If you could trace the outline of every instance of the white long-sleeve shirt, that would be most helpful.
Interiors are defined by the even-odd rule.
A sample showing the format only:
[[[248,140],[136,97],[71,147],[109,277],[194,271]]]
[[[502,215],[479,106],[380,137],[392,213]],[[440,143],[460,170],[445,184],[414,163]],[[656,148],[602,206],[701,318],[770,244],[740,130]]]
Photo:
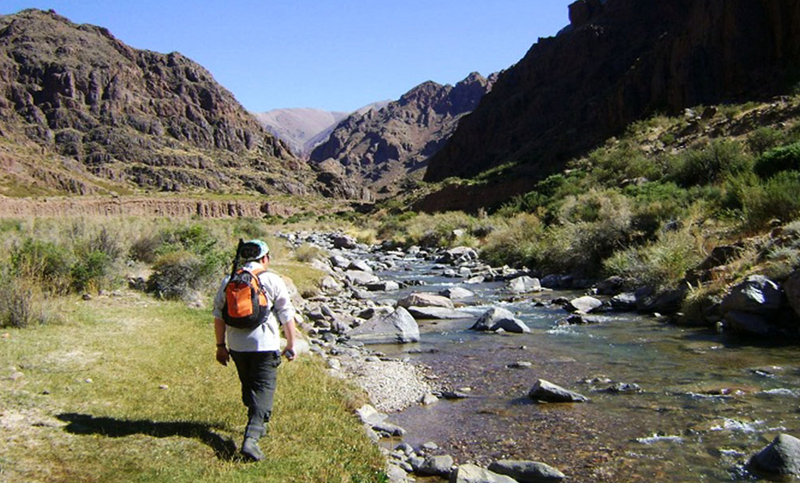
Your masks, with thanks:
[[[294,319],[295,311],[285,283],[278,274],[270,272],[262,272],[259,276],[259,280],[266,294],[271,309],[266,322],[253,329],[243,329],[225,326],[228,349],[239,352],[249,352],[280,351],[280,341],[279,326]],[[222,311],[226,300],[225,291],[229,276],[225,276],[214,299],[213,314],[215,318],[222,319]],[[265,268],[259,262],[248,262],[242,267],[250,271]]]

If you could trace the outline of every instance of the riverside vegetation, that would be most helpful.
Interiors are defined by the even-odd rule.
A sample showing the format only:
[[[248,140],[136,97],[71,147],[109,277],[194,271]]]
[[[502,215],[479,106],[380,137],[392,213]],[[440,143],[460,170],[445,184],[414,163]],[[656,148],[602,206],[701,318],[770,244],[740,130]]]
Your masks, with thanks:
[[[699,323],[701,309],[716,302],[730,285],[756,272],[782,282],[800,263],[800,199],[800,126],[797,122],[800,97],[782,97],[766,103],[697,107],[678,117],[657,116],[631,125],[623,135],[569,163],[567,169],[542,179],[533,191],[518,195],[489,215],[485,210],[473,216],[462,213],[418,214],[406,210],[400,201],[388,202],[377,235],[407,245],[464,245],[480,248],[482,258],[493,265],[527,266],[535,275],[568,274],[585,286],[607,277],[618,276],[626,290],[649,286],[660,292],[679,287],[687,289],[681,312],[683,322]],[[734,255],[710,273],[697,277],[687,276],[718,246],[735,245]],[[515,176],[515,165],[508,164],[468,181],[450,179],[443,183],[483,185],[490,191],[492,182]]]

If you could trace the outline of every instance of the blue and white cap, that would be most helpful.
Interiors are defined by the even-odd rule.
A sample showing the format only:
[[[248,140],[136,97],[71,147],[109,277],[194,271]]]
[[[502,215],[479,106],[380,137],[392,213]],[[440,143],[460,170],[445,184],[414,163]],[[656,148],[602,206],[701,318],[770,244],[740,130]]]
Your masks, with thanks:
[[[247,261],[253,261],[258,260],[269,254],[270,250],[268,245],[263,241],[258,239],[254,239],[244,242],[240,254],[243,259]]]

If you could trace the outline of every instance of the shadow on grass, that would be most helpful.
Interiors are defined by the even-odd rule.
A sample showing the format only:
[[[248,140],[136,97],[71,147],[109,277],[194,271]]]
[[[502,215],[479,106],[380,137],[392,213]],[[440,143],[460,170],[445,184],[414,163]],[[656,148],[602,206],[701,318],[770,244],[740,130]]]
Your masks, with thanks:
[[[223,437],[211,430],[209,425],[193,422],[155,422],[147,420],[124,420],[107,417],[95,417],[90,415],[73,413],[58,414],[57,419],[68,423],[64,429],[70,433],[78,435],[92,435],[96,434],[111,437],[122,437],[139,434],[160,438],[176,436],[197,439],[214,450],[216,457],[222,460],[229,461],[239,460],[235,444],[231,439]]]

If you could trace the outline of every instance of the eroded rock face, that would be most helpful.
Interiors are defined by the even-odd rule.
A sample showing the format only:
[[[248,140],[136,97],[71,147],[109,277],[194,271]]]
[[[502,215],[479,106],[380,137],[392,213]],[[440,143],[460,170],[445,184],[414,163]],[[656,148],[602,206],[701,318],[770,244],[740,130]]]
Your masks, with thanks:
[[[438,151],[451,134],[462,117],[473,110],[485,94],[491,89],[495,77],[487,79],[476,73],[472,73],[467,78],[453,86],[426,82],[414,88],[395,101],[382,108],[352,115],[340,123],[331,134],[327,142],[320,145],[311,152],[310,161],[319,165],[319,178],[329,189],[331,195],[351,199],[365,199],[371,196],[385,197],[395,193],[409,173],[425,168],[429,157]],[[359,189],[365,186],[370,189],[369,195]]]
[[[463,119],[448,144],[431,159],[424,179],[434,182],[452,176],[469,177],[509,161],[520,161],[524,167],[520,174],[535,180],[562,168],[564,162],[623,130],[630,123],[659,111],[675,113],[687,107],[782,93],[786,87],[789,73],[800,61],[800,3],[793,0],[762,2],[718,0],[617,0],[597,1],[581,0],[570,8],[572,24],[555,37],[540,39],[518,63],[501,73],[491,92],[470,116]],[[516,193],[504,188],[509,197]]]
[[[77,25],[54,13],[30,9],[13,15],[0,16],[0,132],[17,142],[40,146],[41,153],[77,161],[74,167],[57,171],[64,178],[82,180],[95,176],[121,184],[130,184],[166,191],[204,190],[219,191],[233,189],[263,193],[306,193],[308,184],[298,173],[309,169],[291,154],[284,144],[266,132],[252,116],[201,66],[178,53],[163,54],[131,48],[115,38],[107,29],[89,25]]]

